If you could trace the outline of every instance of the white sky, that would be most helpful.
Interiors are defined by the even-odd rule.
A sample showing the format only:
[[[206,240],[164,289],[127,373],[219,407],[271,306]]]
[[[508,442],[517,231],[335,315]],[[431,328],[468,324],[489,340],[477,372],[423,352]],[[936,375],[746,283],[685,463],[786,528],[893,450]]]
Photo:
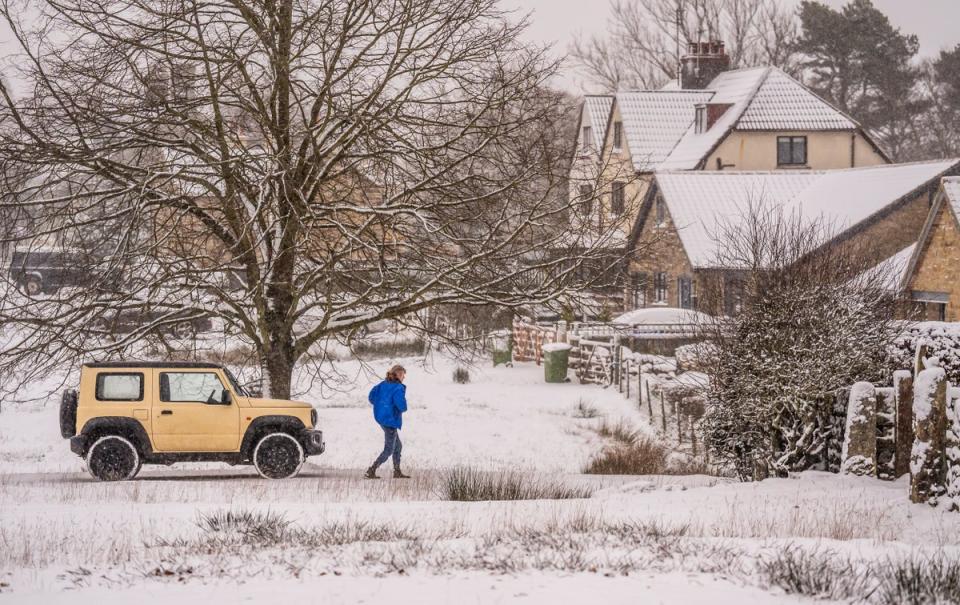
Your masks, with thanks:
[[[565,54],[571,40],[578,35],[601,34],[605,29],[609,12],[609,0],[501,0],[504,6],[517,10],[522,13],[532,12],[530,29],[526,32],[531,41],[554,44],[554,51],[559,55]],[[934,57],[941,49],[950,48],[960,43],[960,0],[873,0],[875,6],[887,14],[893,24],[904,32],[918,34],[921,45],[921,55]],[[0,57],[5,58],[14,50],[6,24],[0,24]],[[558,84],[579,93],[579,84],[568,69]],[[836,7],[846,4],[847,0],[821,0]],[[798,0],[778,0],[789,5],[798,5]]]
[[[561,55],[565,53],[571,40],[580,35],[602,34],[606,27],[609,14],[610,0],[502,0],[504,6],[526,13],[532,13],[528,36],[533,41],[553,44],[556,52]],[[919,35],[922,56],[934,56],[942,49],[952,48],[960,42],[960,0],[873,0],[873,4],[888,16],[892,24],[903,32]],[[579,92],[579,85],[575,77],[567,73],[562,84],[566,87]],[[849,0],[820,0],[836,8],[846,5]],[[795,6],[799,4],[799,0],[778,0],[786,5]]]

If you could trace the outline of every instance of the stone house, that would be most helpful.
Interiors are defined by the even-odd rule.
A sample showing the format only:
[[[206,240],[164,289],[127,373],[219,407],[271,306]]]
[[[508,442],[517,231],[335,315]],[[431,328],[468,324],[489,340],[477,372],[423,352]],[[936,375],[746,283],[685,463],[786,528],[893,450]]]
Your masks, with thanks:
[[[940,161],[835,170],[755,171],[667,171],[655,173],[627,244],[628,249],[638,251],[628,260],[630,283],[625,301],[628,308],[659,306],[702,309],[709,312],[736,313],[738,301],[738,271],[723,264],[721,247],[724,229],[735,228],[747,219],[750,206],[766,207],[826,220],[834,230],[831,241],[866,245],[876,259],[903,258],[929,222],[941,177],[960,174],[960,159]],[[709,291],[716,296],[713,309],[702,305],[700,293]]]
[[[691,43],[683,59],[680,79],[658,90],[622,91],[609,95],[586,96],[579,117],[577,145],[570,172],[570,197],[584,200],[578,220],[602,230],[612,228],[622,233],[623,244],[636,229],[637,219],[657,173],[683,171],[783,171],[788,172],[865,167],[890,163],[887,156],[860,124],[813,93],[801,83],[777,67],[762,67],[732,70],[722,42]],[[620,290],[628,293],[621,307],[636,308],[629,291],[638,289],[625,278]]]
[[[960,322],[960,178],[950,177],[942,180],[917,242],[889,261],[896,263],[909,253],[898,290],[910,304],[907,314],[919,319]]]

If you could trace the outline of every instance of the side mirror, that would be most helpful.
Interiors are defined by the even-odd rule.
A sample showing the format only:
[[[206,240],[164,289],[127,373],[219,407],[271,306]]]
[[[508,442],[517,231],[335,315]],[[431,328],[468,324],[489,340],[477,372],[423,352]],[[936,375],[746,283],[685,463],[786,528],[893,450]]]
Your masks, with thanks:
[[[232,402],[232,392],[226,389],[222,391],[221,402],[222,405],[230,405]]]

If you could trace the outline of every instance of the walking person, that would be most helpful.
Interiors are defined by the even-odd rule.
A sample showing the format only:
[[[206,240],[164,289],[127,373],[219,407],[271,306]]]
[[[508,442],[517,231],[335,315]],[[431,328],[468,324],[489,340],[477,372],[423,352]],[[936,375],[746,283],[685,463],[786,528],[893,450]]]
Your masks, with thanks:
[[[374,418],[384,432],[384,449],[371,466],[367,469],[365,477],[369,479],[377,479],[376,471],[387,459],[392,457],[394,469],[393,478],[410,478],[402,472],[400,467],[402,446],[399,434],[402,424],[402,415],[407,409],[404,381],[406,370],[400,365],[395,365],[387,372],[386,379],[373,387],[369,394],[368,398],[373,408]]]

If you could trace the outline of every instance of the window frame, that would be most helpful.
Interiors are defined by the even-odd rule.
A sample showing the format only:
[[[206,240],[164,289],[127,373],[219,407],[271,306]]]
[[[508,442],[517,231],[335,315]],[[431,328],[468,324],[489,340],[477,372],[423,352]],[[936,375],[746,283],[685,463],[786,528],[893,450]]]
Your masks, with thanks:
[[[664,303],[668,301],[669,293],[667,272],[656,272],[654,275],[654,303]]]
[[[143,372],[98,372],[95,381],[95,400],[103,402],[140,402],[144,401],[145,386],[144,385],[145,378]],[[138,377],[140,381],[139,387],[139,397],[135,399],[125,398],[121,399],[111,398],[105,398],[102,396],[103,384],[103,378],[109,376],[134,376]]]
[[[695,134],[700,134],[706,132],[707,128],[707,109],[705,105],[695,106]]]
[[[622,145],[623,141],[623,136],[622,121],[616,121],[613,125],[613,151],[621,151],[623,147]]]
[[[693,279],[689,276],[679,276],[677,279],[677,287],[678,291],[677,296],[677,307],[682,309],[691,310],[693,309],[694,296],[693,289]],[[684,303],[685,293],[686,295],[686,306]]]
[[[610,211],[613,216],[621,216],[625,211],[625,192],[626,183],[622,181],[613,181],[611,184],[611,196]]]
[[[164,396],[164,391],[162,387],[164,376],[171,374],[183,374],[190,375],[211,374],[216,377],[221,386],[221,392],[231,391],[224,384],[222,377],[215,371],[197,371],[193,372],[183,371],[162,371],[158,373],[158,399],[160,403],[167,404],[176,404],[189,403],[208,405],[223,405],[222,403],[212,404],[207,401],[189,400],[169,400],[170,394],[169,387],[166,394],[167,399]]]
[[[786,135],[777,137],[777,167],[786,167],[807,166],[808,162],[808,137],[805,135]],[[801,162],[794,162],[795,149],[797,144],[802,141],[803,158]],[[784,163],[781,151],[781,143],[788,143],[788,161]]]
[[[654,203],[654,227],[659,228],[664,227],[666,223],[666,210],[664,201],[661,196],[656,196]]]
[[[645,271],[631,274],[631,283],[632,305],[634,309],[645,308],[647,305],[647,289],[649,277]]]
[[[581,198],[580,203],[581,212],[585,216],[592,214],[593,208],[594,188],[593,185],[586,183],[578,185],[578,194]]]
[[[583,125],[581,131],[581,136],[582,140],[581,151],[585,152],[589,151],[592,147],[592,126],[588,125]]]

